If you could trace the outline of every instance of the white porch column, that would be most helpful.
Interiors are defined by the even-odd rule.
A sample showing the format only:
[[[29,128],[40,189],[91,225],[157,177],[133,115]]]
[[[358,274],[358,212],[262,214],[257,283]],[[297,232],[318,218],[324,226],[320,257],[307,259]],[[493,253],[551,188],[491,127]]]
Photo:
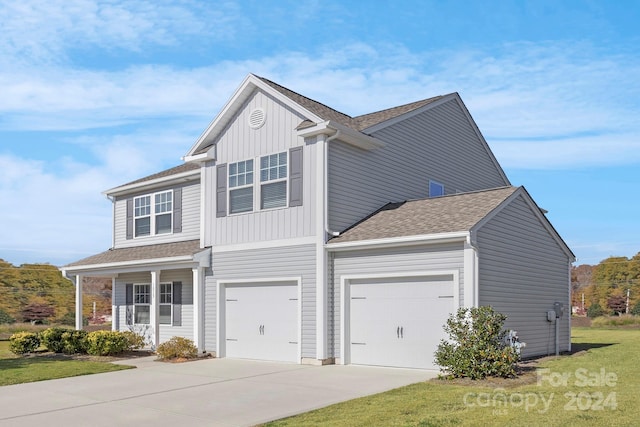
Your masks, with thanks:
[[[475,247],[467,241],[464,245],[464,272],[463,276],[464,284],[464,296],[463,307],[478,307],[478,255]]]
[[[152,335],[151,339],[153,347],[156,348],[159,343],[159,296],[160,270],[151,271],[150,308],[150,325],[152,329]]]
[[[119,311],[117,305],[115,304],[116,286],[116,279],[114,276],[112,279],[111,301],[112,307],[111,315],[112,315],[111,327],[112,331],[117,331],[119,328]]]
[[[315,199],[316,204],[315,229],[317,241],[316,246],[316,311],[315,315],[316,321],[316,359],[323,360],[327,357],[327,279],[326,275],[327,271],[327,254],[324,246],[327,240],[325,226],[327,211],[325,204],[325,193],[327,189],[325,185],[326,161],[327,163],[325,148],[327,144],[325,135],[319,135],[315,145],[316,153]]]
[[[203,268],[197,267],[192,269],[193,293],[193,341],[198,350],[198,355],[201,355],[204,351],[204,312],[203,308],[204,286]]]
[[[79,274],[75,276],[75,287],[76,285],[75,293],[75,326],[76,330],[83,330],[83,297],[82,288],[83,276]]]

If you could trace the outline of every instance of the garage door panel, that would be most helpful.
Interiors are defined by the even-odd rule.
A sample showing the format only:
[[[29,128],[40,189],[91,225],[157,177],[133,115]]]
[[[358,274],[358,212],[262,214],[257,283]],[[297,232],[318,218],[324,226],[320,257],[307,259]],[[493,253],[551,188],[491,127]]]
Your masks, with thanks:
[[[271,283],[267,284],[247,284],[226,286],[226,314],[225,318],[226,344],[226,356],[230,357],[282,361],[297,361],[298,353],[298,293],[296,283]]]
[[[436,369],[433,359],[433,354],[440,340],[445,337],[442,327],[453,310],[453,281],[450,277],[398,279],[381,279],[352,282],[350,286],[350,339],[351,363],[358,364]]]

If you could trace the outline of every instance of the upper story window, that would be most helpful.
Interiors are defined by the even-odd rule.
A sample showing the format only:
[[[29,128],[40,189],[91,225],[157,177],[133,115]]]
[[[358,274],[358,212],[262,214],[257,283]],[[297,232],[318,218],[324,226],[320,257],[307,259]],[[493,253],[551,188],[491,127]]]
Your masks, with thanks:
[[[134,198],[134,225],[135,237],[139,237],[160,234],[172,233],[173,213],[173,195],[172,191],[166,191],[164,192],[141,196]]]
[[[224,217],[230,214],[234,214],[286,207],[292,207],[303,206],[303,153],[304,147],[300,146],[291,148],[287,151],[228,164],[220,164],[216,166],[216,217]],[[260,178],[254,186],[254,175]]]
[[[253,210],[253,160],[240,161],[242,162],[233,163],[229,165],[229,213],[235,213],[247,212]]]
[[[442,196],[445,194],[444,189],[444,185],[440,183],[433,181],[429,181],[429,197],[435,197]]]
[[[261,209],[268,209],[286,206],[287,198],[287,152],[260,157],[260,176],[261,186],[260,191]]]

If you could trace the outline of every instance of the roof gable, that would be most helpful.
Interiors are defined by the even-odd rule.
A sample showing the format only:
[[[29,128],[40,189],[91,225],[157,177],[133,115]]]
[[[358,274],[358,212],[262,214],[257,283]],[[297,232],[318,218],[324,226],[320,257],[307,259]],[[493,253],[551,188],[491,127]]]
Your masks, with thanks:
[[[165,185],[175,179],[187,178],[192,179],[199,177],[198,171],[200,170],[200,165],[193,163],[186,163],[136,180],[105,191],[104,194],[109,195],[116,195],[125,193],[131,190],[162,185]]]

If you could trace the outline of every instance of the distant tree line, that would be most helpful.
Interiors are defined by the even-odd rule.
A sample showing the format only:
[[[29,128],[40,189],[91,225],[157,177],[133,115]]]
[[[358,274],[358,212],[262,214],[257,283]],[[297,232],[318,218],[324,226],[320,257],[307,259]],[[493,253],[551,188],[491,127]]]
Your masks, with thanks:
[[[623,257],[610,257],[602,261],[597,265],[581,265],[573,267],[571,276],[572,286],[572,305],[578,308],[578,314],[586,314],[592,317],[608,314],[617,315],[627,313],[640,315],[640,252],[631,258]]]
[[[43,323],[52,323],[73,325],[75,321],[75,293],[74,284],[62,275],[58,267],[48,264],[24,264],[16,267],[0,258],[0,323],[26,322]],[[92,319],[94,301],[96,306],[96,314],[109,314],[111,309],[111,287],[110,280],[86,278],[83,287],[85,295],[83,307],[83,317]]]

